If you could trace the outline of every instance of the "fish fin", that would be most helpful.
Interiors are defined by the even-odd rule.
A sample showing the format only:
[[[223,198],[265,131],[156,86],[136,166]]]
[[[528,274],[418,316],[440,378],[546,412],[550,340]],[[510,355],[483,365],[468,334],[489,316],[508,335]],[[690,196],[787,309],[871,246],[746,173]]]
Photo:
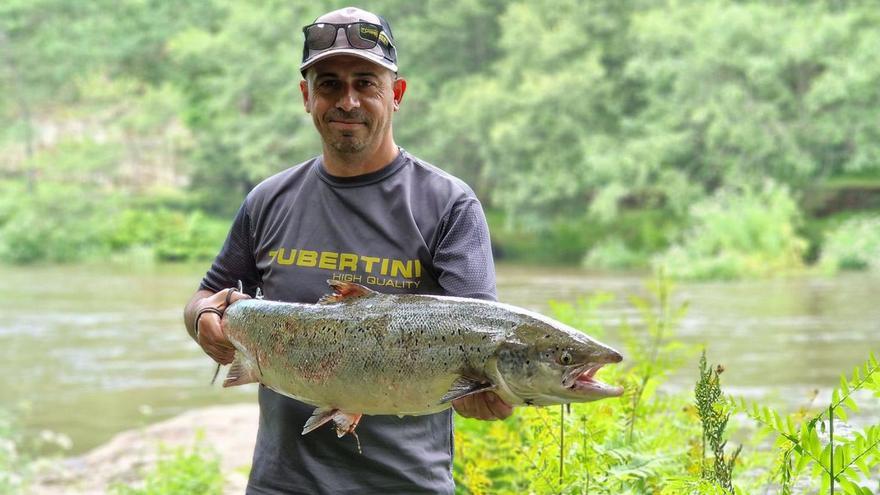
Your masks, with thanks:
[[[306,422],[301,434],[304,435],[312,431],[331,420],[338,411],[338,409],[332,408],[317,408]]]
[[[223,384],[223,388],[259,382],[259,376],[251,367],[247,365],[239,352],[236,355],[229,369]]]
[[[336,427],[337,436],[341,439],[345,434],[350,433],[354,434],[354,431],[358,424],[363,414],[355,413],[351,413],[337,412],[332,418]]]
[[[328,280],[327,283],[335,292],[324,296],[318,301],[318,304],[328,304],[341,302],[347,299],[377,294],[377,292],[359,284],[348,282],[344,282],[337,280]]]
[[[443,404],[466,396],[485,391],[493,390],[497,387],[491,383],[462,376],[455,380],[445,395],[441,398],[440,403]]]
[[[350,413],[338,412],[332,417],[336,427],[337,437],[341,438],[349,433],[354,437],[357,444],[358,452],[362,454],[362,450],[358,435],[355,430],[363,414],[355,413]]]

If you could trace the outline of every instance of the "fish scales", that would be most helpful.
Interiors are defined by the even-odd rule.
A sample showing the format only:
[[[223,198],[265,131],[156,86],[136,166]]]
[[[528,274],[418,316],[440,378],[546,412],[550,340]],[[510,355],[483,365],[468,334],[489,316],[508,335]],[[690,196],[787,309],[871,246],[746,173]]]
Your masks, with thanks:
[[[380,294],[360,285],[331,281],[336,294],[325,297],[319,304],[285,303],[254,299],[240,300],[229,307],[224,316],[224,330],[236,349],[236,360],[225,385],[236,385],[256,381],[280,393],[317,407],[316,413],[340,411],[356,417],[345,432],[352,432],[361,414],[416,415],[434,413],[448,408],[452,400],[483,390],[493,390],[510,404],[545,404],[584,401],[618,395],[623,391],[591,379],[597,368],[622,359],[616,351],[559,322],[514,306],[473,299],[437,296]]]
[[[473,308],[438,300],[426,308],[422,300],[401,297],[380,302],[363,299],[344,304],[329,305],[318,312],[313,305],[289,303],[272,303],[258,300],[242,301],[230,308],[226,326],[230,340],[262,371],[264,384],[308,403],[346,404],[367,414],[404,414],[436,412],[449,406],[437,403],[458,376],[460,370],[477,369],[493,354],[505,328],[497,325],[500,320],[512,327],[513,319],[504,320],[493,309],[480,306]],[[470,313],[468,320],[457,316]]]

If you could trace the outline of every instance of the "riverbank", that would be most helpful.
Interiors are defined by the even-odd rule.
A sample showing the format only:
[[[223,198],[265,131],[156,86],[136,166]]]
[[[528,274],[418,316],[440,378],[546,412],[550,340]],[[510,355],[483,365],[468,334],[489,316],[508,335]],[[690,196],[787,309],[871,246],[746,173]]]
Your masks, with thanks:
[[[237,404],[224,406],[216,406],[192,410],[175,417],[143,428],[132,429],[118,434],[106,443],[82,455],[66,459],[45,468],[28,488],[28,493],[39,495],[74,493],[85,495],[106,494],[112,484],[120,483],[137,486],[160,459],[160,449],[191,448],[199,437],[199,442],[207,451],[217,455],[225,479],[224,494],[244,494],[256,435],[259,413],[257,404]]]

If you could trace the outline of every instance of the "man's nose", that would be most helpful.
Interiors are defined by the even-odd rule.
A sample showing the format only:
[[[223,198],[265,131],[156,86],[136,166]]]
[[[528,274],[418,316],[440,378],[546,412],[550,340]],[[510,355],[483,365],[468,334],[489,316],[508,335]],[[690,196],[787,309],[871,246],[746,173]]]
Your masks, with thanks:
[[[344,111],[348,112],[360,106],[357,93],[352,85],[346,85],[346,86],[337,102],[337,107]]]

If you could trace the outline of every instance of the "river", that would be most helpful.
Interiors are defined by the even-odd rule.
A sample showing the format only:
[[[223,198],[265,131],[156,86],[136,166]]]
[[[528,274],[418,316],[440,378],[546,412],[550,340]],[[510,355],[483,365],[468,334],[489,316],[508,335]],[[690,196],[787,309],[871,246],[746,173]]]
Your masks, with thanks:
[[[214,367],[184,332],[181,320],[182,308],[204,271],[205,266],[156,265],[147,267],[78,265],[41,267],[0,267],[0,372],[3,378],[0,390],[0,408],[15,410],[30,433],[45,429],[65,434],[73,441],[72,454],[83,452],[105,441],[119,431],[155,422],[194,407],[256,400],[254,386],[223,390],[208,386]],[[880,276],[864,274],[847,274],[835,277],[803,277],[756,281],[677,284],[674,303],[688,302],[690,308],[676,330],[677,337],[690,344],[707,345],[709,361],[725,365],[723,380],[726,392],[795,407],[806,402],[813,389],[826,396],[842,374],[865,360],[870,352],[880,353]],[[633,295],[646,296],[645,275],[600,274],[571,268],[509,266],[503,264],[497,269],[500,300],[545,312],[548,300],[574,301],[601,292],[615,295],[614,300],[598,308],[597,317],[607,329],[609,343],[618,343],[617,328],[625,320],[641,329],[639,316],[627,299]],[[667,391],[693,387],[697,355],[669,380]]]

